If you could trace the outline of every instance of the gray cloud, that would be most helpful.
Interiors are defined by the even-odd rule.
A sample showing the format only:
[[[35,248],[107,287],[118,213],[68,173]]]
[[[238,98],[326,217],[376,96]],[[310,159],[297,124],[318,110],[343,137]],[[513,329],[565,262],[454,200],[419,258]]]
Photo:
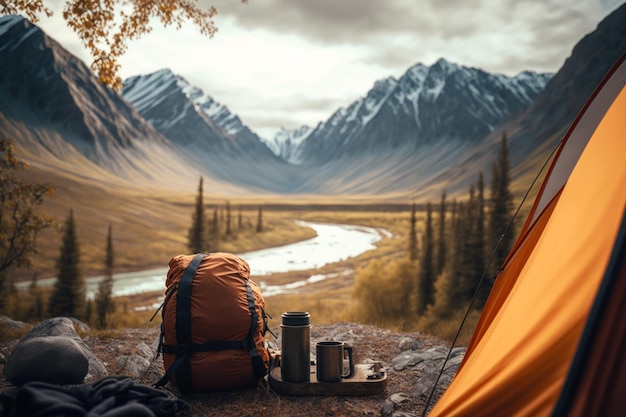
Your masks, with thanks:
[[[251,0],[246,6],[232,0],[218,0],[215,4],[222,16],[235,19],[241,27],[256,28],[295,36],[320,44],[347,44],[365,47],[374,63],[398,72],[402,68],[420,61],[421,56],[455,58],[467,58],[468,62],[457,63],[481,67],[481,62],[470,58],[469,44],[479,49],[492,49],[495,56],[487,60],[487,71],[518,72],[525,69],[550,70],[555,71],[576,42],[595,27],[600,18],[618,5],[619,0],[599,0],[595,2],[579,0],[419,0]],[[487,42],[489,38],[502,38],[505,43],[493,47],[495,41]],[[455,53],[450,52],[456,44],[465,49]],[[401,37],[403,44],[392,44],[393,39]],[[532,68],[525,68],[524,62],[531,64]]]

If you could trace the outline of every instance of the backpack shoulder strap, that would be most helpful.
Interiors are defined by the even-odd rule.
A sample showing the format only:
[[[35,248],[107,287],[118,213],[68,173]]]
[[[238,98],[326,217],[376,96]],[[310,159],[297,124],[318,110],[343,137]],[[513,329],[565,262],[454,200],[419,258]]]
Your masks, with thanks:
[[[176,383],[181,393],[186,393],[190,392],[192,387],[190,366],[191,348],[191,284],[196,273],[202,261],[208,255],[202,253],[196,254],[185,270],[179,282],[176,297],[176,337],[179,348],[176,354],[176,358],[164,375],[156,384],[156,386],[164,386],[171,378],[175,373],[176,377]]]

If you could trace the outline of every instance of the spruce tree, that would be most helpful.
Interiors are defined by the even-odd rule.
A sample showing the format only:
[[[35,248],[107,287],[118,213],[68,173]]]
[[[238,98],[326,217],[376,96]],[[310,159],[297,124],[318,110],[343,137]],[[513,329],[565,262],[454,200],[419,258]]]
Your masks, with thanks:
[[[418,247],[417,243],[416,220],[416,204],[413,202],[412,207],[410,222],[409,249],[409,260],[414,261],[418,259]]]
[[[112,295],[113,291],[114,277],[113,279],[114,256],[112,238],[112,228],[109,224],[106,248],[104,277],[98,286],[98,290],[95,298],[96,304],[96,323],[99,328],[103,329],[108,327],[108,318],[109,314],[113,313],[115,308]]]
[[[220,246],[220,233],[219,218],[218,207],[215,207],[211,224],[210,229],[209,227],[210,233],[210,245],[213,251],[217,251]]]
[[[434,304],[434,283],[435,279],[434,266],[434,240],[432,222],[432,206],[430,202],[426,205],[426,221],[422,247],[421,268],[417,288],[418,288],[416,312],[419,316],[424,313],[428,305]]]
[[[446,262],[447,249],[446,228],[446,216],[447,212],[446,195],[445,190],[442,194],[439,209],[439,224],[437,244],[437,256],[436,261],[435,274],[438,275],[442,273],[444,269]]]
[[[229,238],[232,234],[231,223],[231,209],[230,202],[226,200],[226,218],[225,223],[226,221],[225,232],[225,236]]]
[[[206,236],[205,227],[206,223],[203,199],[203,179],[201,176],[200,178],[196,200],[195,209],[192,218],[192,223],[188,235],[188,248],[191,253],[201,253],[207,249],[205,240]]]
[[[462,262],[460,272],[462,279],[460,287],[462,291],[462,302],[467,303],[472,297],[476,287],[476,281],[474,265],[475,263],[476,239],[476,196],[474,184],[470,184],[469,199],[465,206],[461,226],[462,234],[460,237],[463,243],[462,250]]]
[[[467,211],[465,202],[456,203],[456,200],[453,204],[452,229],[452,255],[450,264],[451,268],[450,276],[451,284],[450,305],[458,307],[465,305],[465,274],[467,269],[466,260],[466,242],[468,230],[467,229]]]
[[[259,233],[263,231],[263,227],[262,210],[262,206],[259,206],[258,211],[258,215],[256,228],[256,232]]]
[[[491,190],[491,209],[489,226],[491,247],[495,248],[494,267],[499,269],[511,248],[513,243],[513,230],[506,230],[512,218],[513,204],[513,197],[510,188],[510,166],[506,132],[502,136],[501,144],[497,159],[492,167]]]
[[[79,318],[83,318],[85,313],[85,283],[79,267],[80,261],[80,253],[77,238],[74,219],[72,210],[70,210],[69,215],[65,223],[64,234],[59,257],[56,264],[58,272],[57,277],[48,307],[48,311],[51,316],[63,316]]]
[[[45,314],[44,301],[44,297],[41,289],[38,285],[37,280],[38,282],[37,275],[35,274],[29,286],[29,293],[31,296],[32,302],[28,314],[28,319],[35,321],[40,321],[44,318]]]
[[[478,284],[485,273],[486,266],[486,242],[485,219],[484,177],[482,171],[479,174],[477,189],[478,189],[476,204],[476,227],[474,233],[475,233],[474,264],[474,273]],[[474,308],[481,309],[485,301],[488,294],[488,289],[483,288],[479,289],[477,302],[474,304]],[[486,280],[482,283],[485,285]]]

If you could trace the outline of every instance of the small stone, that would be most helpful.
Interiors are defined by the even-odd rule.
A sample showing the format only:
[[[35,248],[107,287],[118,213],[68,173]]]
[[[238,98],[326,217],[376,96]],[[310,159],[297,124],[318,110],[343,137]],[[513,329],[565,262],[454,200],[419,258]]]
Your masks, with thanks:
[[[4,326],[11,329],[22,329],[28,326],[29,325],[21,321],[16,321],[4,315],[0,315],[0,326]]]
[[[392,401],[388,400],[386,400],[383,405],[381,411],[381,416],[386,417],[391,416],[395,409],[395,405]]]
[[[399,406],[404,403],[408,402],[410,398],[407,394],[403,393],[397,393],[392,395],[390,395],[392,396],[388,399],[396,405]]]
[[[10,382],[15,385],[20,386],[28,382],[37,381],[55,384],[77,384],[82,383],[88,371],[89,363],[81,348],[73,339],[62,336],[44,336],[31,338],[19,343],[7,358],[3,373]]]
[[[398,346],[399,350],[402,352],[409,350],[419,350],[423,348],[423,344],[418,340],[414,338],[410,337],[404,337],[399,341]]]
[[[141,377],[150,366],[150,361],[140,355],[134,354],[121,356],[116,358],[117,363],[122,367],[124,371],[123,373],[129,376],[136,377]]]

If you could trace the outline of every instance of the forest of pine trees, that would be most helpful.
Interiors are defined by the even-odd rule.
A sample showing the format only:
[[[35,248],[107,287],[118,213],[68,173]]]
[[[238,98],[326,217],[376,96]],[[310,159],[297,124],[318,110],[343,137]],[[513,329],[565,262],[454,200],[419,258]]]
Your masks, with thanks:
[[[238,233],[247,228],[252,228],[251,223],[244,222],[243,214],[240,208],[238,213],[237,222],[233,221],[232,211],[230,202],[226,201],[223,206],[216,205],[213,209],[213,214],[210,220],[207,219],[205,212],[205,205],[203,199],[203,179],[200,178],[192,220],[190,228],[188,232],[188,250],[192,253],[207,253],[216,252],[222,250],[221,244],[232,239],[236,239]],[[258,234],[263,231],[262,207],[259,206],[255,230]]]
[[[425,202],[422,219],[418,219],[416,204],[412,204],[408,232],[408,254],[405,259],[391,262],[375,261],[356,273],[353,293],[359,302],[354,313],[358,320],[391,326],[428,331],[438,334],[455,332],[461,316],[481,310],[500,267],[514,240],[513,207],[507,137],[503,134],[498,156],[491,168],[490,196],[486,197],[483,172],[469,188],[467,198],[449,201],[444,190],[438,203]],[[112,230],[109,224],[104,256],[104,278],[99,284],[94,300],[87,300],[85,281],[80,268],[80,253],[73,210],[70,210],[64,225],[59,255],[56,264],[58,279],[51,291],[38,288],[36,275],[26,295],[21,296],[13,287],[4,285],[0,290],[0,311],[19,320],[38,320],[54,316],[69,316],[81,319],[100,328],[107,328],[111,324],[109,318],[116,309],[112,294],[114,262]],[[230,202],[212,206],[212,215],[208,216],[203,199],[203,179],[201,176],[188,235],[188,249],[193,253],[219,251],[223,245],[246,229],[254,233],[264,232],[263,207],[258,205],[257,220],[244,219],[241,207],[234,222]],[[37,218],[36,228],[47,226],[46,220]],[[15,169],[0,165],[0,174]],[[12,149],[4,142],[0,142],[6,152]],[[40,186],[37,190],[42,193],[48,188]],[[20,305],[22,297],[29,301]]]
[[[483,307],[496,274],[513,243],[514,233],[512,229],[513,197],[510,187],[510,172],[506,134],[503,135],[498,156],[492,167],[491,192],[489,199],[485,197],[484,174],[480,172],[476,182],[469,187],[467,199],[448,203],[445,191],[443,192],[435,214],[431,202],[425,204],[421,244],[418,250],[415,203],[411,209],[407,259],[388,264],[373,263],[357,273],[354,293],[361,305],[357,315],[372,323],[389,325],[393,324],[404,329],[437,330],[437,335],[442,333],[441,326],[449,326],[448,335],[452,336],[460,322],[460,318],[468,311],[478,313]],[[408,303],[406,294],[412,294]]]

